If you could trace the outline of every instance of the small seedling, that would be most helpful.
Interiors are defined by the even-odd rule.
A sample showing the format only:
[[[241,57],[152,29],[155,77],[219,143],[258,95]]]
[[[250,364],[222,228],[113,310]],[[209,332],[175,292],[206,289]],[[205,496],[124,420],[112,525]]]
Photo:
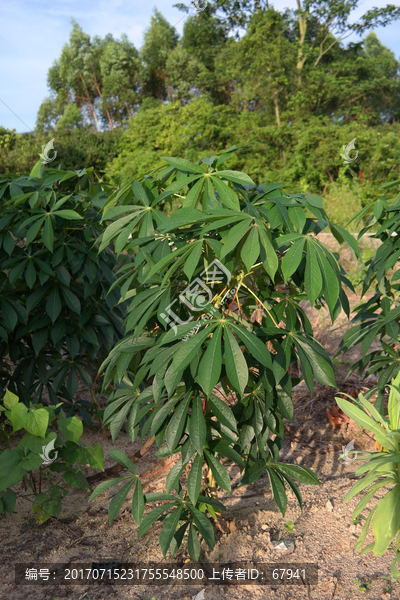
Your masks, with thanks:
[[[289,521],[284,524],[284,529],[290,533],[292,533],[296,526],[292,521]]]

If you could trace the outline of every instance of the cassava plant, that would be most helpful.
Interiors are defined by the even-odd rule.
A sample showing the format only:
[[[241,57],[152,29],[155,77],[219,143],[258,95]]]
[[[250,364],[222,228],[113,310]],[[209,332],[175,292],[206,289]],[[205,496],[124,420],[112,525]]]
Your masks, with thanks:
[[[352,516],[354,523],[358,523],[362,518],[366,521],[355,547],[355,551],[360,550],[365,541],[368,531],[372,529],[374,541],[362,549],[361,555],[373,551],[375,556],[382,556],[388,549],[395,553],[391,568],[391,574],[394,579],[399,578],[400,551],[400,373],[391,383],[388,404],[388,416],[382,416],[375,406],[365,398],[363,394],[359,394],[358,399],[350,402],[342,398],[336,398],[337,403],[344,413],[373,435],[380,451],[372,452],[361,452],[362,455],[352,460],[362,461],[362,465],[355,471],[355,475],[362,476],[346,495],[345,502],[362,493],[363,497],[356,506]],[[368,517],[362,516],[369,502],[373,501],[376,493],[383,488],[389,488],[385,495],[378,500],[376,504],[369,512]]]
[[[57,404],[60,398],[70,406],[70,417],[77,406],[83,419],[91,425],[89,411],[96,406],[83,400],[76,404],[72,402],[78,386],[78,377],[93,390],[98,368],[113,346],[123,335],[122,306],[117,306],[120,294],[117,289],[108,294],[118,263],[115,255],[107,246],[99,255],[94,244],[105,228],[100,224],[101,210],[107,199],[108,188],[96,180],[93,169],[84,169],[78,172],[44,168],[39,162],[29,176],[0,175],[0,392],[8,389],[16,393],[24,404],[41,401],[43,390],[47,388],[51,404]]]
[[[382,186],[382,190],[393,190],[393,198],[387,199],[381,197],[364,208],[354,217],[356,226],[365,219],[365,224],[358,237],[369,234],[373,239],[380,240],[381,244],[366,262],[366,273],[364,278],[362,292],[363,297],[372,287],[372,296],[360,303],[355,310],[357,314],[353,319],[354,325],[344,335],[339,352],[345,352],[359,345],[361,350],[362,358],[351,366],[349,374],[358,368],[360,375],[376,374],[379,382],[364,395],[369,398],[377,391],[375,406],[380,414],[384,414],[384,405],[385,391],[389,381],[399,373],[400,365],[400,270],[398,261],[400,257],[400,179]],[[371,350],[371,344],[379,340],[381,347]]]
[[[273,497],[284,515],[287,503],[287,490],[292,490],[302,507],[301,493],[297,483],[320,484],[317,478],[308,468],[279,462],[279,453],[284,437],[284,418],[293,420],[292,387],[303,378],[312,392],[314,376],[322,384],[335,386],[333,369],[327,353],[313,337],[312,327],[300,302],[308,299],[313,307],[328,306],[333,321],[344,307],[348,315],[349,305],[341,283],[349,284],[336,261],[336,257],[314,236],[328,225],[321,198],[311,194],[289,194],[282,191],[282,184],[256,185],[247,174],[226,169],[225,162],[237,148],[233,147],[223,154],[194,163],[180,158],[165,158],[167,166],[123,186],[105,203],[103,220],[109,225],[101,237],[101,249],[114,240],[117,253],[126,252],[133,258],[120,269],[121,300],[129,302],[126,318],[126,337],[115,346],[104,363],[104,390],[115,384],[104,415],[114,441],[124,423],[132,442],[140,433],[141,439],[155,437],[158,457],[173,457],[174,464],[167,476],[165,494],[146,494],[138,483],[132,500],[132,512],[142,535],[157,520],[164,523],[159,542],[164,555],[176,553],[187,533],[190,556],[197,561],[200,553],[200,535],[212,549],[215,539],[210,519],[218,519],[224,506],[218,499],[218,487],[231,494],[229,465],[237,465],[241,472],[241,485],[252,484],[267,472]],[[110,507],[110,522],[116,516],[137,477],[133,472]],[[342,228],[329,224],[333,235],[341,242],[347,240],[357,252],[355,240]],[[114,484],[121,482],[120,478],[98,485],[92,498]],[[143,518],[146,503],[166,501]]]

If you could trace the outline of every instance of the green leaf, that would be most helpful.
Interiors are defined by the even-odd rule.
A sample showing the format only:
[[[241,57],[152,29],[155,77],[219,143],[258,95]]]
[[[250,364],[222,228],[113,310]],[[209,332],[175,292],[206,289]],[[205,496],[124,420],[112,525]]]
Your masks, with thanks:
[[[139,526],[141,522],[143,516],[145,505],[143,492],[141,482],[139,478],[136,481],[136,485],[132,500],[132,515],[137,525]]]
[[[223,204],[232,210],[240,211],[240,205],[239,200],[235,192],[227,185],[216,177],[211,177],[212,181],[219,196]]]
[[[226,404],[219,398],[213,394],[211,394],[210,398],[206,401],[212,410],[214,415],[220,423],[231,429],[237,433],[237,425],[236,420],[234,416],[230,407]]]
[[[198,370],[197,379],[207,397],[210,395],[213,389],[218,382],[221,372],[222,364],[221,341],[222,327],[219,327],[214,333],[202,358]]]
[[[62,307],[59,292],[57,288],[54,288],[51,292],[46,305],[46,311],[49,316],[54,324],[58,317],[61,311]]]
[[[198,562],[199,560],[201,548],[199,539],[195,528],[193,524],[191,524],[189,529],[188,542],[188,551],[190,556],[194,562]]]
[[[54,236],[54,232],[52,223],[51,218],[50,216],[46,216],[45,222],[43,230],[43,235],[42,237],[44,245],[48,248],[50,252],[53,252]]]
[[[19,400],[18,396],[11,392],[7,389],[5,392],[4,396],[3,401],[4,406],[9,410],[12,410],[15,405],[18,404]]]
[[[211,325],[204,330],[199,332],[188,340],[182,343],[174,355],[174,356],[171,368],[171,374],[182,370],[188,366],[196,355],[199,349],[205,340],[215,328],[217,324]]]
[[[166,432],[166,439],[167,445],[171,453],[174,451],[179,442],[182,437],[183,432],[187,417],[187,413],[191,398],[190,394],[187,394],[186,398],[182,399],[176,409],[167,427]]]
[[[223,465],[211,454],[205,449],[205,454],[207,462],[211,468],[211,470],[217,484],[222,488],[230,493],[231,493],[231,485],[229,475]]]
[[[91,495],[89,499],[89,503],[91,501],[98,496],[106,491],[106,490],[115,485],[126,479],[127,478],[123,476],[121,477],[115,478],[101,483],[95,488]]]
[[[258,227],[253,224],[241,250],[241,257],[246,267],[248,272],[250,272],[251,268],[256,262],[259,256],[260,252],[260,244],[259,240]]]
[[[303,251],[305,240],[306,239],[302,239],[295,242],[285,254],[282,260],[281,266],[284,279],[285,282],[295,273],[298,268],[303,257]]]
[[[213,548],[215,544],[214,531],[211,523],[205,515],[195,508],[188,504],[188,507],[193,516],[193,520],[198,530],[203,537],[210,549],[214,549]]]
[[[376,557],[382,556],[385,552],[395,536],[398,534],[400,527],[400,484],[397,484],[394,488],[385,494],[385,496],[378,501],[372,524],[372,530],[374,534],[375,544],[373,552]]]
[[[83,433],[83,425],[81,421],[76,417],[66,418],[58,419],[57,425],[62,434],[66,440],[77,443],[82,435]]]
[[[12,490],[7,490],[6,492],[1,498],[2,504],[3,502],[4,509],[8,514],[12,514],[13,510],[14,510],[17,498],[17,494]]]
[[[82,464],[88,465],[93,468],[96,469],[104,470],[104,461],[103,450],[100,445],[93,445],[89,446],[81,447],[81,456],[82,456],[81,460]]]
[[[64,480],[72,487],[80,489],[84,489],[90,492],[90,488],[87,480],[81,471],[76,472],[72,471],[67,471],[64,475]]]
[[[305,274],[305,287],[311,306],[313,306],[316,299],[320,296],[322,289],[322,276],[318,261],[316,252],[311,242],[308,239],[307,244],[307,256]]]
[[[214,178],[215,177],[223,178],[238,184],[245,185],[255,185],[252,179],[245,173],[237,171],[231,170],[221,170],[223,171],[218,171],[212,174]]]
[[[224,340],[225,350],[224,354],[226,373],[231,384],[238,393],[242,396],[248,381],[248,369],[247,364],[242,352],[229,328],[227,323],[224,330]]]
[[[348,416],[359,425],[364,428],[373,433],[377,442],[382,446],[386,448],[390,448],[393,450],[397,450],[394,444],[388,436],[385,436],[384,431],[380,425],[378,424],[362,410],[344,399],[335,397],[335,399],[339,407]]]
[[[70,290],[67,288],[63,287],[62,289],[62,293],[64,297],[66,303],[69,308],[73,311],[79,315],[81,311],[81,307],[80,302],[76,295]]]
[[[197,266],[200,259],[202,252],[203,242],[201,239],[193,248],[186,260],[183,270],[186,275],[190,281]]]
[[[202,480],[202,455],[197,453],[191,466],[187,481],[187,489],[189,497],[194,506],[196,505],[200,492]]]
[[[124,485],[111,500],[109,506],[108,514],[109,520],[109,526],[111,524],[118,514],[123,504],[128,493],[132,487],[135,481],[136,480],[132,478],[129,482]]]
[[[28,409],[21,403],[17,403],[10,412],[10,419],[12,423],[14,431],[24,428],[28,432],[34,435],[44,438],[47,429],[49,418],[49,414],[47,410],[43,408],[37,409]]]
[[[23,465],[24,461],[20,453],[16,450],[6,449],[0,455],[0,492],[14,485],[20,481],[27,472]]]
[[[135,465],[132,461],[126,454],[119,450],[112,450],[108,451],[108,453],[111,458],[119,464],[123,466],[129,471],[133,474],[137,474],[137,470]]]
[[[170,494],[172,490],[174,490],[178,483],[183,471],[185,467],[182,463],[181,457],[170,470],[167,475],[166,480],[165,487],[167,494]]]
[[[323,485],[312,471],[305,467],[296,466],[282,463],[270,463],[270,466],[287,474],[298,482],[311,485]]]
[[[198,173],[205,175],[204,169],[200,166],[195,164],[188,160],[180,158],[170,157],[160,157],[165,161],[177,170],[185,172]]]
[[[168,503],[158,507],[145,516],[141,523],[136,536],[141,537],[145,533],[160,516],[170,508],[175,505],[172,503]]]
[[[67,209],[61,209],[63,210],[56,211],[52,213],[52,214],[63,218],[67,220],[79,220],[84,218],[75,211]]]
[[[160,534],[159,539],[159,543],[165,559],[169,547],[173,538],[182,514],[183,506],[180,506],[169,515]]]
[[[287,503],[287,498],[284,485],[280,478],[273,469],[267,466],[267,470],[271,486],[272,496],[281,512],[283,516],[285,515]]]
[[[229,322],[229,326],[236,332],[241,340],[247,348],[251,355],[259,362],[264,366],[272,369],[272,362],[271,355],[265,344],[260,340],[258,338],[255,334],[251,333],[243,327],[233,323]]]
[[[192,403],[192,409],[190,423],[189,428],[189,432],[190,440],[196,450],[200,454],[202,453],[203,447],[206,441],[206,433],[207,431],[205,419],[204,419],[202,402],[200,397],[196,396]]]

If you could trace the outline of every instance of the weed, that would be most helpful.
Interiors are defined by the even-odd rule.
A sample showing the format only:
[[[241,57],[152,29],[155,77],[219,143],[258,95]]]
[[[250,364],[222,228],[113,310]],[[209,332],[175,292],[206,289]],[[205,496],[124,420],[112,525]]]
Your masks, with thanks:
[[[284,524],[284,529],[290,533],[292,533],[296,526],[292,521],[289,521]]]

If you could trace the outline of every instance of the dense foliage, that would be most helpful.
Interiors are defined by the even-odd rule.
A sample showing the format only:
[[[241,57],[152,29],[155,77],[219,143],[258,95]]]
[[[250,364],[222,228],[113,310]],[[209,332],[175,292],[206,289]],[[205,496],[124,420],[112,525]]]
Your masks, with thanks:
[[[14,391],[25,404],[41,401],[43,390],[47,389],[51,405],[56,403],[59,398],[70,404],[78,388],[78,377],[93,389],[93,378],[97,378],[97,368],[108,351],[123,334],[122,307],[117,307],[119,296],[118,290],[108,293],[115,279],[114,271],[118,263],[115,255],[108,246],[99,256],[93,245],[105,229],[100,222],[100,211],[107,198],[104,186],[95,181],[92,168],[78,172],[47,169],[38,162],[30,176],[20,177],[13,175],[0,178],[0,365],[0,389]],[[90,417],[82,401],[78,406],[82,416],[90,425]]]
[[[400,254],[400,197],[399,193],[400,181],[398,180],[381,186],[386,191],[394,191],[393,197],[389,199],[383,197],[365,207],[354,219],[359,222],[366,219],[366,223],[358,237],[368,234],[382,243],[366,262],[366,270],[362,291],[363,295],[370,291],[370,296],[357,306],[356,315],[353,320],[355,324],[345,334],[339,351],[344,352],[360,344],[362,358],[350,368],[352,372],[358,368],[360,375],[376,374],[379,378],[378,384],[367,393],[368,398],[378,390],[378,394],[375,404],[378,411],[383,415],[385,392],[389,381],[399,373],[400,322],[400,308],[399,304],[400,278],[399,260]],[[380,347],[371,349],[371,345],[378,340]]]
[[[170,551],[174,556],[188,531],[188,549],[194,561],[200,557],[199,534],[211,548],[214,544],[213,529],[205,514],[215,519],[224,507],[217,499],[217,487],[232,492],[226,464],[233,462],[242,468],[241,484],[252,484],[267,471],[273,496],[283,515],[287,504],[286,488],[290,488],[302,506],[299,483],[319,484],[313,473],[304,467],[280,463],[279,454],[284,435],[283,418],[293,419],[292,387],[303,378],[312,392],[314,377],[323,384],[335,386],[333,369],[327,353],[313,337],[312,327],[299,302],[307,298],[315,306],[327,305],[334,322],[342,308],[348,313],[350,308],[341,283],[349,285],[334,256],[313,236],[328,225],[320,197],[310,194],[288,194],[281,191],[282,184],[256,185],[247,174],[227,169],[225,163],[235,151],[235,146],[224,153],[195,163],[179,158],[164,158],[168,166],[142,179],[127,183],[105,203],[103,219],[110,223],[102,235],[100,250],[114,240],[117,253],[128,252],[134,259],[120,268],[121,300],[128,302],[125,338],[117,343],[104,363],[104,391],[116,385],[103,416],[114,441],[125,422],[130,439],[154,437],[159,449],[155,456],[175,456],[175,464],[166,478],[166,494],[143,494],[137,483],[131,507],[141,536],[157,518],[165,523],[159,539],[164,556]],[[110,504],[110,520],[114,519],[137,477],[126,461],[132,475],[118,493],[119,502]],[[343,229],[329,223],[331,231],[341,244],[345,239],[357,253],[356,241]],[[168,500],[142,519],[145,503]],[[167,217],[165,205],[173,200],[182,206]],[[92,498],[120,480],[99,484]],[[184,491],[180,482],[185,472],[189,472]]]

